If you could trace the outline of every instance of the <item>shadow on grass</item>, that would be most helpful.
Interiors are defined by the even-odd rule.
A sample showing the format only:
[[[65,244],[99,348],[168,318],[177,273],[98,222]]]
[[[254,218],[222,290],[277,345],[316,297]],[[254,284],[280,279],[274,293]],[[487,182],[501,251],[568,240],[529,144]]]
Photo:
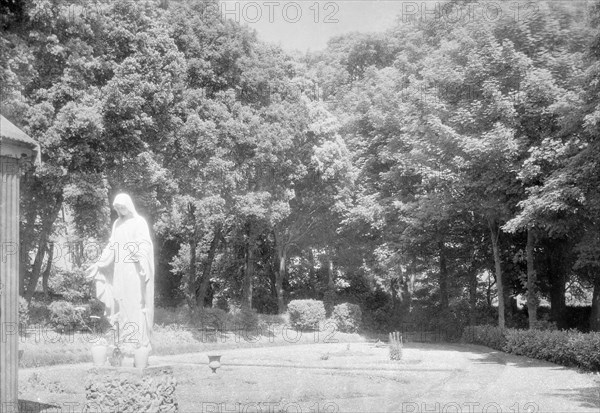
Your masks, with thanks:
[[[519,355],[509,354],[484,346],[472,344],[450,343],[415,343],[413,347],[423,351],[444,350],[473,353],[477,354],[478,358],[469,358],[473,364],[501,365],[505,366],[509,365],[516,368],[539,368],[545,371],[562,371],[575,370],[575,367],[562,366],[548,361],[535,359]],[[559,397],[568,400],[582,408],[591,408],[600,409],[600,382],[595,386],[570,389],[561,389],[557,390],[553,393],[546,393],[545,396],[550,396]]]
[[[596,388],[577,388],[575,389],[561,389],[557,391],[557,393],[550,394],[546,394],[546,396],[558,396],[570,400],[575,403],[578,403],[580,407],[585,408],[593,408],[600,409],[600,389]]]
[[[60,407],[61,406],[49,404],[36,402],[28,400],[19,399],[18,404],[18,411],[22,413],[39,413],[44,412],[48,410],[53,411],[59,411]]]

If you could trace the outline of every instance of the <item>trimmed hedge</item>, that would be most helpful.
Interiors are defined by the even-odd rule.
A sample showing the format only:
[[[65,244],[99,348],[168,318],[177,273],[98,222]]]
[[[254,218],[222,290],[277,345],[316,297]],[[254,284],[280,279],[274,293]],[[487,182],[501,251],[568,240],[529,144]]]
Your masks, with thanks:
[[[347,303],[343,303],[334,307],[332,317],[336,323],[338,329],[343,332],[348,332],[353,333],[359,330],[362,319],[362,313],[361,309],[358,305]]]
[[[323,302],[321,301],[310,299],[304,300],[293,300],[289,303],[288,308],[290,323],[293,328],[301,330],[306,329],[319,329],[319,323],[325,320],[326,316],[325,308]]]
[[[600,333],[583,333],[576,330],[553,331],[547,330],[534,330],[502,329],[492,326],[477,326],[465,328],[462,338],[464,342],[484,345],[505,352],[543,360],[570,367],[578,367],[585,370],[594,371],[600,371]]]

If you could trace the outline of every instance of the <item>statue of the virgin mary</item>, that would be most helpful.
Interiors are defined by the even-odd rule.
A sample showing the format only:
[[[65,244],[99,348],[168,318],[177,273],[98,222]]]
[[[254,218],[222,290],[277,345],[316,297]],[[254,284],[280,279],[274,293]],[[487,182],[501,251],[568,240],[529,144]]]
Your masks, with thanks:
[[[114,198],[113,207],[119,215],[113,225],[109,242],[98,261],[88,268],[88,277],[95,279],[97,298],[105,304],[107,315],[113,326],[117,323],[122,338],[126,339],[123,348],[128,352],[137,344],[143,347],[149,347],[153,328],[154,300],[154,254],[147,221],[137,213],[130,196],[126,194],[119,194]]]

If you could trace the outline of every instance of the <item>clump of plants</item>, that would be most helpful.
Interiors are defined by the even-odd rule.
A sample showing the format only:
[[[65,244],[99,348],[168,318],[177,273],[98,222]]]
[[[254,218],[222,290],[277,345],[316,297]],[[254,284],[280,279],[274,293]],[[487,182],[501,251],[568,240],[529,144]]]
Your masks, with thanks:
[[[362,313],[360,308],[358,305],[347,303],[343,303],[334,307],[332,317],[334,320],[338,329],[343,332],[354,333],[358,331],[360,327],[362,318]]]
[[[29,305],[26,299],[22,297],[19,297],[19,302],[18,311],[19,321],[21,328],[26,328],[28,325],[30,320],[29,311]]]
[[[85,319],[89,317],[89,310],[84,306],[76,306],[70,302],[61,300],[53,302],[49,305],[50,315],[50,324],[57,332],[78,331],[87,327]]]
[[[289,303],[288,308],[290,323],[293,328],[297,330],[308,330],[313,329],[318,330],[319,324],[325,320],[326,314],[325,308],[323,302],[317,300],[308,299],[304,300],[294,300]]]
[[[402,360],[402,349],[403,345],[402,341],[402,337],[399,332],[393,332],[389,334],[389,352],[390,360]]]

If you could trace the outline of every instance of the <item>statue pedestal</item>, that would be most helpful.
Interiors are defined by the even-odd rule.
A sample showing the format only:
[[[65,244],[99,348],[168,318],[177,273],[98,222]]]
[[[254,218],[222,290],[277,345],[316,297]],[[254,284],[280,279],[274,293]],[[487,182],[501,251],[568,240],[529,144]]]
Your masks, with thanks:
[[[172,367],[167,365],[152,366],[141,369],[130,367],[94,367],[88,370],[86,385],[86,405],[84,411],[89,412],[179,412],[175,396],[175,392],[177,384],[174,376]]]

